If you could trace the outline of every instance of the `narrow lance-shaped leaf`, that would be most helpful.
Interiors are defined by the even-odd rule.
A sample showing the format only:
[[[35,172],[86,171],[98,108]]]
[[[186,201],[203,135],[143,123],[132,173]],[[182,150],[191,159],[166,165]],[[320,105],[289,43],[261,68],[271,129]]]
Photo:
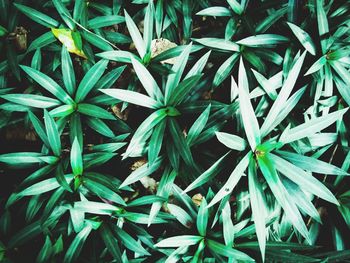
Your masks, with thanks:
[[[176,61],[172,68],[173,73],[168,76],[168,79],[166,83],[165,90],[165,103],[166,105],[173,95],[175,89],[179,83],[183,72],[187,63],[192,46],[191,42],[182,52],[180,56],[176,58]]]
[[[160,102],[163,102],[164,98],[162,93],[158,85],[151,74],[150,75],[149,71],[144,67],[145,66],[132,56],[130,56],[132,64],[139,79],[146,91],[151,98]]]
[[[144,41],[145,45],[146,53],[148,53],[152,50],[150,50],[151,46],[151,42],[153,38],[153,34],[154,20],[154,8],[153,1],[149,1],[149,3],[146,9],[144,21]]]
[[[232,192],[232,191],[239,181],[243,174],[247,168],[251,157],[252,157],[252,153],[250,150],[240,161],[235,168],[229,177],[227,181],[214,197],[208,205],[208,207],[209,207],[215,204]]]
[[[184,191],[184,193],[188,192],[204,184],[215,177],[218,173],[220,170],[221,164],[225,158],[230,152],[228,152],[218,160],[203,173],[192,182]]]
[[[122,262],[121,256],[121,252],[119,248],[119,245],[117,240],[114,236],[110,228],[107,224],[102,224],[99,229],[101,236],[102,240],[103,240],[108,250],[112,255],[114,259],[118,262]]]
[[[118,227],[115,227],[114,230],[115,230],[114,232],[124,245],[126,247],[132,251],[133,251],[141,255],[150,255],[150,253],[145,249],[133,238],[125,231],[122,229]]]
[[[55,122],[48,112],[45,109],[44,114],[44,116],[46,131],[48,139],[49,142],[53,153],[58,157],[61,155],[61,145],[60,134],[58,133],[58,129],[56,124]]]
[[[164,133],[166,126],[166,120],[165,120],[161,122],[154,128],[149,144],[148,155],[148,159],[150,164],[153,164],[158,156],[161,149],[162,144],[164,135]]]
[[[265,204],[263,191],[260,183],[257,176],[256,163],[252,158],[249,163],[248,174],[248,180],[249,192],[252,215],[254,222],[262,258],[264,260],[265,256],[266,238],[266,225],[265,227],[266,213]]]
[[[289,72],[287,77],[283,84],[283,85],[279,94],[277,98],[271,108],[261,128],[261,134],[263,137],[269,133],[272,129],[271,127],[274,127],[274,123],[276,118],[280,112],[288,98],[295,84],[303,63],[306,53],[307,52],[304,52],[295,63],[292,68]]]
[[[239,78],[238,83],[239,91],[238,89],[239,95],[239,105],[245,132],[249,143],[253,152],[255,150],[256,146],[260,144],[261,140],[259,125],[249,98],[249,90],[248,81],[245,69],[241,58],[239,69]]]
[[[119,89],[101,89],[100,91],[110,96],[120,100],[141,106],[153,109],[157,109],[157,108],[161,107],[161,104],[155,100],[147,96],[137,92],[127,90]]]
[[[311,54],[315,56],[316,54],[315,46],[309,34],[293,23],[287,22],[288,25],[291,29],[294,34],[307,51]]]
[[[145,120],[140,124],[134,135],[131,140],[125,153],[124,154],[123,159],[133,154],[134,151],[139,147],[142,142],[148,138],[149,138],[150,134],[148,135],[149,131],[151,130],[167,116],[166,114],[166,110],[164,109],[159,109],[153,113]]]
[[[154,245],[157,247],[178,247],[187,245],[188,246],[194,245],[198,243],[199,241],[203,239],[204,238],[200,236],[188,235],[183,235],[179,236],[176,236],[164,239],[156,244]]]
[[[208,223],[209,216],[209,212],[207,208],[207,203],[205,198],[203,198],[198,212],[197,219],[196,224],[197,222],[197,227],[198,233],[202,236],[206,236],[207,227]]]
[[[251,36],[243,39],[235,43],[242,45],[248,46],[251,47],[255,47],[267,45],[274,45],[282,43],[287,42],[289,39],[283,36],[274,34],[261,34],[259,35]]]
[[[66,89],[71,97],[74,93],[76,88],[76,79],[74,69],[73,67],[71,58],[67,49],[64,45],[62,45],[61,58],[61,67],[64,85],[65,85]]]
[[[48,91],[58,98],[58,99],[67,104],[72,104],[73,102],[72,98],[51,78],[44,74],[30,67],[29,67],[23,65],[19,66],[34,80],[41,86]]]
[[[278,175],[273,162],[269,157],[268,153],[263,154],[265,155],[257,157],[259,167],[271,190],[280,205],[281,205],[290,221],[294,226],[309,242],[310,238],[307,228],[297,207],[293,199],[288,193],[282,183]]]
[[[201,114],[193,124],[189,130],[186,139],[188,144],[191,146],[192,144],[197,138],[200,134],[204,128],[208,120],[210,112],[211,106],[211,104],[210,103],[207,107]]]
[[[167,204],[167,208],[168,208],[170,213],[184,226],[187,228],[190,228],[193,224],[193,219],[192,219],[190,214],[187,213],[184,209],[177,205],[171,204]]]
[[[146,54],[146,46],[144,41],[136,25],[125,9],[124,11],[126,24],[131,37],[140,56],[142,59]]]
[[[46,27],[50,27],[49,28],[53,27],[57,27],[59,26],[59,22],[56,20],[32,8],[21,4],[15,3],[14,2],[14,6],[24,14],[34,21]]]
[[[215,6],[213,7],[209,7],[200,11],[195,14],[197,15],[204,16],[208,16],[225,17],[229,17],[232,15],[230,10],[228,8],[219,6]]]
[[[70,159],[72,169],[73,173],[75,176],[82,175],[83,171],[83,167],[82,152],[81,147],[77,138],[78,137],[76,137],[73,142],[71,150]]]
[[[313,157],[305,156],[295,153],[293,153],[285,151],[277,151],[278,154],[285,159],[289,160],[292,163],[302,169],[313,172],[331,175],[337,175],[342,176],[349,175],[347,172],[340,168],[334,165],[317,159]]]
[[[88,94],[102,76],[107,67],[108,63],[108,60],[101,60],[97,63],[86,73],[84,77],[81,81],[77,89],[75,100],[76,103],[83,101]]]
[[[238,136],[231,134],[223,132],[215,132],[216,136],[219,141],[220,142],[229,148],[234,150],[243,151],[246,149],[247,143],[244,139]]]
[[[15,103],[35,108],[42,108],[47,109],[45,108],[50,108],[61,105],[61,103],[59,100],[50,98],[45,96],[38,95],[32,94],[24,94],[18,93],[20,94],[8,94],[0,96],[2,98]]]
[[[86,239],[90,233],[92,229],[93,228],[89,225],[86,225],[83,229],[74,239],[70,245],[65,255],[63,262],[65,263],[69,263],[75,261],[76,257],[77,259],[79,255],[80,254]]]
[[[283,138],[283,139],[279,141],[285,144],[307,137],[308,137],[326,128],[341,118],[345,113],[348,109],[348,108],[345,109],[339,110],[323,116],[311,119],[311,120],[303,124],[297,126],[287,131]]]
[[[318,27],[319,35],[321,39],[321,45],[323,54],[325,54],[326,50],[327,42],[326,34],[330,31],[329,30],[328,22],[325,10],[323,4],[324,6],[324,2],[323,0],[319,0],[316,4],[317,23]]]
[[[75,26],[74,22],[73,22],[70,14],[68,10],[64,4],[63,4],[61,0],[52,0],[52,2],[54,5],[56,9],[60,15],[62,19],[71,30],[74,30]]]

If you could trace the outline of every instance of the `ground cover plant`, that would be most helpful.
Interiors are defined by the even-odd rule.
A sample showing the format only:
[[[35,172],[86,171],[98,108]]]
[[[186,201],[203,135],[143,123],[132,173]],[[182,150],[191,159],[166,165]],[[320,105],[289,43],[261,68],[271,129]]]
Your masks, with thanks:
[[[0,262],[297,262],[350,262],[350,161],[349,134],[350,112],[350,2],[327,0],[280,1],[268,0],[183,0],[86,1],[82,0],[0,0]]]

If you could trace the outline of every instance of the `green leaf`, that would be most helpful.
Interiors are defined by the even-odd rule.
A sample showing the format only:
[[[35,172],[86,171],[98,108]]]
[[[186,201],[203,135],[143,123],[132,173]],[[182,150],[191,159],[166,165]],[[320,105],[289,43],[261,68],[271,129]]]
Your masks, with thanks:
[[[291,70],[290,70],[286,79],[284,82],[280,92],[278,96],[267,115],[265,120],[261,128],[261,133],[262,137],[266,136],[275,126],[276,121],[275,123],[276,118],[280,113],[284,106],[295,84],[303,63],[306,53],[305,51],[298,59],[293,66]]]
[[[53,252],[53,246],[49,236],[47,235],[45,239],[45,242],[39,253],[37,257],[36,262],[48,262]]]
[[[278,170],[288,178],[300,186],[304,190],[313,194],[327,201],[339,205],[337,200],[330,190],[329,190],[319,181],[310,174],[308,174],[302,169],[308,168],[309,171],[309,165],[296,166],[289,162],[275,155],[270,153],[271,158],[275,163],[276,169]],[[311,171],[317,167],[317,170],[321,162],[321,165],[326,163],[317,160],[313,158],[308,157],[305,164],[309,164],[311,162],[313,168]],[[340,169],[332,165],[325,165],[338,173]],[[295,163],[298,165],[302,162],[298,159],[299,163]],[[343,175],[346,172],[342,171]],[[294,157],[299,157],[298,155]],[[290,160],[293,161],[293,159]],[[316,171],[319,172],[319,170]]]
[[[98,118],[110,120],[115,120],[115,118],[111,113],[104,109],[98,106],[91,104],[84,103],[80,103],[77,107],[77,111],[85,115]]]
[[[71,97],[73,95],[76,89],[76,79],[74,70],[71,58],[69,53],[64,45],[62,45],[61,58],[61,66],[63,81],[67,91]]]
[[[75,102],[78,103],[84,100],[89,93],[93,88],[98,81],[102,76],[107,67],[109,61],[102,59],[92,67],[89,70],[81,81],[77,89],[77,92],[75,98]]]
[[[319,35],[321,39],[321,45],[323,54],[325,54],[327,47],[327,42],[326,44],[327,37],[326,39],[326,34],[329,33],[329,29],[328,22],[325,10],[323,6],[324,2],[323,0],[319,0],[316,5],[317,23],[318,27]]]
[[[152,204],[156,202],[162,202],[166,201],[166,199],[162,197],[154,195],[147,195],[140,197],[132,201],[126,206],[131,207],[143,206]]]
[[[309,34],[293,23],[287,22],[288,25],[294,34],[303,46],[308,52],[314,56],[316,55],[316,51],[315,46]]]
[[[232,70],[239,56],[239,53],[235,53],[232,55],[226,60],[220,66],[216,73],[214,77],[213,84],[214,87],[218,86],[228,77]]]
[[[193,220],[189,214],[182,208],[176,205],[172,204],[167,204],[167,208],[168,208],[170,213],[175,216],[178,221],[184,226],[187,228],[191,228],[191,227],[193,224]]]
[[[223,132],[215,132],[217,139],[223,144],[227,147],[234,150],[243,151],[246,149],[247,143],[245,140],[238,136]]]
[[[241,260],[245,262],[254,262],[254,260],[250,257],[244,253],[240,251],[224,245],[220,243],[210,239],[207,239],[207,245],[213,252],[229,258],[233,258],[237,260]]]
[[[122,262],[121,255],[121,253],[117,239],[114,236],[109,226],[105,223],[101,225],[99,229],[101,237],[108,250],[116,261],[118,262]]]
[[[218,173],[220,171],[221,165],[226,156],[230,153],[228,152],[218,160],[209,168],[192,182],[192,183],[188,185],[186,189],[185,188],[184,193],[188,192],[202,185],[215,177]]]
[[[169,118],[168,121],[170,134],[171,134],[175,146],[185,162],[190,167],[194,165],[194,161],[190,149],[178,124],[177,121],[172,118]]]
[[[142,59],[146,54],[146,45],[136,25],[125,9],[124,8],[124,12],[126,24],[131,37],[140,56]]]
[[[228,203],[227,201],[222,210],[222,214],[223,230],[223,234],[225,242],[225,243],[227,246],[232,247],[233,246],[235,231],[231,216],[231,210],[229,202]]]
[[[286,178],[283,178],[283,183],[286,189],[291,196],[293,196],[294,201],[301,211],[308,215],[318,223],[322,223],[321,220],[319,212],[317,210],[312,202],[311,203],[312,198],[309,197],[298,185],[294,183],[290,180]]]
[[[308,74],[312,74],[318,71],[327,63],[327,59],[326,56],[323,56],[320,58],[315,62],[314,63],[308,70],[305,74],[305,76],[310,75]]]
[[[231,16],[231,12],[228,8],[219,6],[215,6],[213,7],[209,7],[200,11],[196,13],[196,15],[205,16],[210,16],[225,17],[229,17]]]
[[[186,96],[188,96],[188,95],[198,82],[202,76],[202,74],[198,74],[200,75],[195,75],[188,78],[187,78],[181,82],[179,84],[176,88],[173,94],[169,100],[168,103],[168,105],[173,105],[175,106],[182,103]]]
[[[279,141],[285,144],[290,143],[294,141],[299,140],[303,138],[308,137],[326,128],[338,120],[342,118],[342,117],[348,109],[348,108],[340,110],[339,110],[323,116],[321,117],[317,117],[310,120],[289,130],[285,133],[283,138]]]
[[[114,50],[112,51],[108,51],[96,54],[96,56],[106,59],[119,62],[126,63],[131,63],[131,59],[130,58],[131,56],[137,59],[137,57],[133,54],[127,51],[118,50]]]
[[[230,175],[229,178],[210,202],[208,205],[208,207],[212,206],[221,200],[226,196],[231,193],[234,188],[237,184],[245,171],[247,168],[250,160],[252,156],[252,152],[248,152],[239,162],[233,171]]]
[[[72,18],[69,12],[66,7],[62,2],[61,0],[52,0],[52,2],[54,5],[57,11],[60,15],[62,19],[71,30],[74,30],[75,28],[75,24],[72,20]]]
[[[54,42],[56,42],[56,38],[55,37],[51,31],[49,31],[38,37],[30,43],[29,48],[28,46],[27,53],[28,53],[35,50],[39,49],[48,45]]]
[[[263,191],[260,183],[257,176],[256,163],[252,158],[249,163],[248,174],[248,181],[250,201],[252,213],[252,218],[253,218],[257,236],[260,250],[263,262],[265,258],[266,236],[266,222],[267,214],[265,200]]]
[[[193,124],[189,130],[187,135],[186,140],[189,146],[191,146],[201,133],[203,130],[208,120],[210,112],[211,106],[211,104],[210,103],[207,107],[196,120]]]
[[[144,23],[144,40],[146,51],[146,53],[149,53],[151,48],[151,42],[153,38],[154,19],[154,8],[153,1],[149,1],[148,5],[147,5],[145,14]]]
[[[15,103],[36,108],[50,108],[61,105],[61,102],[55,99],[39,95],[29,94],[6,94],[8,95],[4,95],[0,96],[2,98]]]
[[[117,212],[121,209],[116,206],[109,204],[100,202],[86,201],[80,201],[74,203],[74,208],[78,210],[86,213],[90,213],[100,215],[110,215],[115,212]]]
[[[268,153],[263,154],[265,155],[257,157],[259,167],[271,190],[276,199],[283,209],[286,215],[295,228],[299,231],[302,236],[304,236],[309,243],[310,239],[309,233],[301,215],[294,201],[285,188],[282,183],[278,175],[273,162],[270,158]]]
[[[166,121],[163,121],[156,125],[152,133],[152,135],[149,143],[148,156],[149,163],[152,164],[154,163],[160,152],[164,135],[164,133],[166,125]]]
[[[145,95],[132,91],[120,89],[100,89],[100,91],[110,96],[120,100],[123,101],[141,106],[153,109],[157,109],[161,107],[162,106],[160,103],[153,99]]]
[[[192,46],[191,42],[182,52],[179,57],[176,58],[176,61],[171,69],[174,73],[170,74],[168,77],[165,87],[165,105],[170,105],[168,103],[174,94],[175,90],[179,83],[182,75],[186,66]]]
[[[185,79],[202,73],[203,70],[207,63],[209,57],[211,53],[211,51],[209,51],[203,55],[193,66],[184,78]]]
[[[70,245],[65,255],[63,262],[66,263],[74,262],[78,257],[80,254],[86,239],[90,233],[92,229],[92,228],[88,223],[78,234],[74,239]]]
[[[203,198],[198,212],[197,219],[196,223],[198,232],[202,237],[206,236],[207,224],[208,226],[209,213],[207,208],[207,203],[205,198]]]
[[[228,40],[217,38],[203,38],[197,39],[193,38],[192,40],[199,43],[199,44],[212,48],[227,51],[235,52],[239,52],[240,51],[239,46],[234,42]]]
[[[194,245],[200,242],[200,241],[204,238],[200,236],[188,235],[179,235],[181,236],[177,236],[168,238],[162,240],[156,244],[154,245],[157,247],[172,247],[189,246]]]
[[[57,117],[64,117],[68,116],[74,112],[75,110],[73,105],[63,105],[56,108],[55,108],[48,113],[54,118]]]
[[[57,180],[56,178],[51,178],[39,182],[28,187],[18,193],[18,196],[26,196],[37,195],[51,191],[59,187],[60,187],[60,185]],[[72,176],[66,175],[67,182],[69,182],[72,180]]]
[[[82,151],[81,147],[77,138],[78,137],[76,137],[73,142],[70,155],[70,160],[73,173],[75,176],[79,176],[83,174],[83,168]]]
[[[115,15],[108,15],[106,16],[98,16],[88,21],[87,26],[90,29],[95,29],[116,25],[125,22],[125,20],[123,16]]]
[[[30,110],[28,113],[28,114],[30,121],[31,121],[34,128],[36,132],[45,145],[46,145],[49,149],[50,145],[46,132],[44,125],[41,122]]]
[[[146,142],[144,141],[146,140],[152,135],[148,133],[167,116],[166,113],[166,109],[163,108],[158,110],[153,113],[145,120],[141,123],[136,131],[129,144],[124,154],[123,159],[124,159],[131,155],[139,148],[141,144]]]
[[[66,177],[64,173],[64,169],[62,165],[63,164],[58,164],[55,171],[55,176],[57,181],[60,185],[61,186],[67,191],[72,192],[71,187],[70,188],[68,181],[67,183]]]
[[[323,174],[336,175],[342,176],[349,175],[347,172],[329,163],[316,159],[312,157],[305,156],[298,154],[285,151],[277,151],[277,153],[297,166],[305,170],[309,171]]]
[[[56,20],[32,8],[21,4],[15,3],[12,4],[20,11],[28,17],[34,21],[46,27],[50,28],[55,27],[55,28],[59,26],[59,22]]]
[[[99,182],[90,177],[89,178],[85,177],[83,180],[83,185],[91,192],[97,195],[98,196],[103,198],[107,200],[115,202],[116,204],[120,204],[126,206],[125,202],[120,195],[119,195],[112,189],[106,184],[102,184],[101,180]]]
[[[242,59],[240,60],[239,71],[238,87],[240,112],[241,114],[245,132],[252,151],[254,151],[257,145],[259,145],[261,141],[261,136],[260,134],[259,125],[249,98],[249,88],[248,81],[246,73]]]
[[[136,59],[132,56],[130,56],[134,69],[139,79],[146,91],[149,96],[153,99],[157,101],[162,103],[164,99],[163,95],[158,85],[152,76],[142,63],[141,63]]]
[[[44,112],[44,118],[46,130],[46,132],[53,154],[58,157],[61,155],[62,148],[61,150],[61,145],[60,134],[58,133],[58,129],[56,124],[52,117],[50,115],[45,109]]]
[[[347,85],[350,85],[350,73],[344,68],[340,62],[336,61],[330,61],[330,64],[340,77]]]
[[[162,158],[160,157],[158,157],[153,164],[147,165],[149,164],[145,164],[143,165],[139,168],[134,171],[123,181],[119,187],[119,189],[120,189],[133,183],[138,181],[142,178],[146,176],[148,176],[158,170],[162,162]]]
[[[113,230],[117,237],[124,245],[126,247],[132,251],[141,255],[151,255],[148,251],[143,248],[135,239],[122,229],[118,227],[115,227]]]
[[[72,104],[73,102],[72,98],[51,78],[44,74],[30,67],[29,67],[22,65],[20,67],[34,80],[41,86],[45,89],[51,93],[56,97],[63,102],[67,104]]]
[[[87,125],[94,130],[104,136],[111,138],[115,137],[115,135],[113,131],[108,127],[106,123],[104,123],[101,119],[95,118],[87,118],[86,121]]]
[[[3,162],[12,165],[25,164],[34,163],[38,163],[43,162],[42,157],[43,157],[41,153],[31,152],[20,152],[16,153],[9,153],[0,155],[0,162]]]
[[[289,39],[283,36],[274,34],[259,34],[261,35],[257,35],[248,37],[236,42],[238,44],[250,47],[256,47],[270,45],[274,45],[284,43],[288,41],[289,41]]]

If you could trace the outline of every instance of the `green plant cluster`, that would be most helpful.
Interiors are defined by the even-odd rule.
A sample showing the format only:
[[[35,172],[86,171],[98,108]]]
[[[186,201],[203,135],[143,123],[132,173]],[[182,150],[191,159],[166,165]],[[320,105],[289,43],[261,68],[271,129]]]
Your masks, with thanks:
[[[0,80],[1,184],[11,191],[0,195],[0,262],[252,262],[350,262],[350,183],[349,179],[350,153],[349,149],[350,61],[350,1],[326,0],[221,0],[135,0],[131,1],[115,0],[90,1],[80,0],[0,0]],[[32,145],[23,143],[14,150],[6,134],[17,131],[35,136]]]

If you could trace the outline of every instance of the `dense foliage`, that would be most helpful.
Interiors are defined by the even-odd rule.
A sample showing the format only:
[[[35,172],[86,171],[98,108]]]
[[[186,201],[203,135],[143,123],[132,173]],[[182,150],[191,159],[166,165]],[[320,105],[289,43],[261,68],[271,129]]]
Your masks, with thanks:
[[[0,262],[7,262],[340,262],[350,262],[350,183],[349,179],[350,153],[349,149],[350,95],[350,2],[327,0],[250,0],[156,0],[110,1],[60,0],[0,0],[0,129],[1,137]]]

